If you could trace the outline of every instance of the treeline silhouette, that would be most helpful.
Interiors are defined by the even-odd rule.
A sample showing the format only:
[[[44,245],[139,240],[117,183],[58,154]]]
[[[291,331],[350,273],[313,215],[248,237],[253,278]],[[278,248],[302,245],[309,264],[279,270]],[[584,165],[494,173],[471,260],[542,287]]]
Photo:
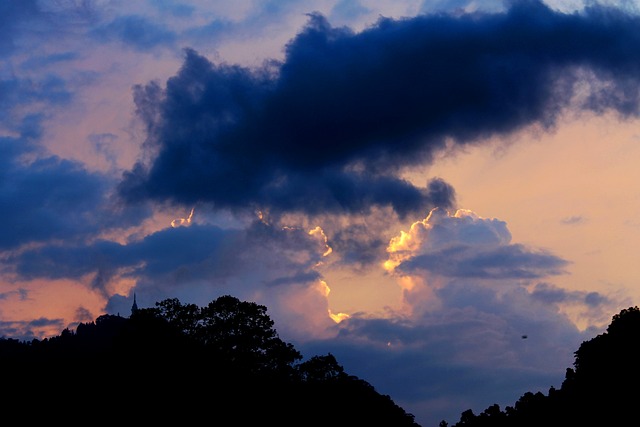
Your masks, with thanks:
[[[129,317],[102,315],[93,322],[79,324],[75,331],[66,329],[58,336],[40,340],[22,341],[11,338],[0,338],[0,365],[3,371],[2,379],[3,397],[0,401],[3,416],[16,424],[63,422],[67,425],[171,424],[185,426],[203,423],[224,426],[278,425],[285,426],[331,425],[336,426],[418,426],[413,416],[394,403],[389,396],[380,394],[368,382],[347,373],[332,354],[314,356],[304,361],[300,352],[279,338],[265,306],[226,295],[214,300],[204,307],[181,303],[177,298],[156,302],[155,308],[134,309]]]
[[[135,309],[129,317],[102,315],[93,322],[79,324],[74,332],[66,328],[59,336],[38,340],[24,341],[0,337],[3,398],[0,402],[1,413],[14,424],[63,422],[67,425],[160,424],[192,425],[199,423],[227,426],[271,425],[288,426],[330,425],[337,426],[419,426],[413,416],[365,381],[347,373],[332,354],[311,357],[305,361],[293,345],[280,339],[264,306],[225,295],[202,307],[170,299],[156,303],[155,308]],[[495,403],[477,415],[467,409],[451,427],[608,426],[640,426],[639,402],[640,358],[640,308],[630,307],[615,315],[604,333],[582,343],[576,352],[573,368],[568,368],[560,389],[550,387],[548,394],[528,392],[503,410]],[[449,426],[444,419],[439,427]]]
[[[474,414],[472,410],[463,411],[459,421],[451,427],[522,427],[619,426],[640,426],[640,311],[637,306],[622,310],[619,314],[614,315],[610,324],[604,333],[582,343],[575,353],[573,368],[567,368],[565,377],[559,389],[550,386],[548,394],[527,392],[518,399],[513,406],[508,406],[503,410],[496,404],[490,406],[479,414]],[[443,420],[439,427],[447,427],[447,422]]]

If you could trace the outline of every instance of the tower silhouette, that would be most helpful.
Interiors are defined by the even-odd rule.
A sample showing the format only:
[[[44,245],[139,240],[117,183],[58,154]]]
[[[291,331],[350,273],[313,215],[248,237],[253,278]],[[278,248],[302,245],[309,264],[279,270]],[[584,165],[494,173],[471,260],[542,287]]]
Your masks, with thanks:
[[[134,291],[134,296],[133,303],[131,309],[131,314],[133,315],[138,309],[138,307],[136,301],[136,295]]]

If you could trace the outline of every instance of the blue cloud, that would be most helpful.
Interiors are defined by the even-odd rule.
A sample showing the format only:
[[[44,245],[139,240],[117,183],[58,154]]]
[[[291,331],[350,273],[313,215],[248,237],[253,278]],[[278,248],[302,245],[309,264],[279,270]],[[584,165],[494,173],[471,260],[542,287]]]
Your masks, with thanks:
[[[639,18],[604,6],[591,6],[580,13],[566,14],[554,11],[538,1],[513,2],[508,10],[498,13],[436,14],[396,20],[385,18],[358,34],[346,27],[335,28],[320,14],[311,14],[305,28],[287,44],[285,60],[253,68],[213,63],[189,49],[181,70],[162,87],[154,83],[136,88],[135,97],[140,115],[149,130],[148,141],[159,153],[151,162],[140,162],[124,175],[119,194],[130,201],[147,199],[189,204],[199,200],[211,201],[221,208],[264,208],[312,213],[341,211],[352,212],[371,206],[392,206],[398,213],[421,212],[440,203],[430,198],[427,189],[414,186],[398,178],[404,167],[429,162],[447,141],[462,145],[513,132],[534,124],[552,130],[561,112],[575,100],[574,85],[589,69],[596,80],[606,82],[606,91],[595,86],[579,107],[598,112],[614,110],[624,117],[638,116],[640,55]],[[456,201],[440,197],[440,201],[452,206]]]
[[[137,50],[144,51],[161,46],[171,45],[176,41],[177,37],[175,33],[160,26],[155,24],[145,17],[134,15],[125,16],[119,17],[108,23],[91,30],[90,34],[98,40],[105,42],[118,41],[123,43]]]
[[[502,246],[489,248],[479,248],[466,245],[459,245],[430,253],[417,255],[399,265],[396,269],[403,273],[410,273],[418,271],[425,271],[445,277],[454,278],[499,279],[528,279],[539,278],[563,273],[568,262],[550,253],[530,250],[519,244],[510,244]]]
[[[76,240],[94,236],[106,227],[126,227],[140,222],[148,213],[148,208],[144,206],[130,208],[122,205],[111,197],[110,189],[114,186],[113,178],[97,173],[90,172],[80,163],[41,152],[42,125],[43,115],[26,115],[19,123],[16,130],[19,134],[14,137],[0,137],[0,204],[3,208],[3,232],[0,236],[0,250],[16,249],[27,243],[46,242],[55,239]],[[34,159],[26,162],[25,157]]]
[[[10,53],[15,49],[15,35],[19,32],[22,25],[31,21],[39,19],[42,15],[41,11],[36,0],[26,0],[22,1],[6,1],[0,2],[0,56]]]

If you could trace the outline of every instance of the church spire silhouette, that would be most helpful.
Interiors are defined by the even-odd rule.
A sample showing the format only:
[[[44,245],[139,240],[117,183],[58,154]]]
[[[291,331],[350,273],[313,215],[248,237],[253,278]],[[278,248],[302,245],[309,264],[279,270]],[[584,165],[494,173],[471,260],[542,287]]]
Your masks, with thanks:
[[[136,301],[136,295],[134,291],[134,296],[133,303],[131,309],[131,314],[134,314],[138,309],[138,307]]]

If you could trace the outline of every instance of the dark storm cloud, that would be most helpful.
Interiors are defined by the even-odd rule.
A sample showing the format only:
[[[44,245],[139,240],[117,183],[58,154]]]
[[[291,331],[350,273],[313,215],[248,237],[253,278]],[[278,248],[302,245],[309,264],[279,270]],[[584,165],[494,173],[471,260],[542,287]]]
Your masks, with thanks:
[[[147,18],[141,16],[132,15],[119,17],[108,23],[94,29],[89,33],[98,40],[103,42],[118,41],[132,47],[137,50],[144,51],[159,46],[172,44],[177,38],[176,34],[161,26],[155,24]]]
[[[527,279],[538,278],[562,273],[568,262],[550,253],[539,251],[534,251],[518,244],[511,244],[492,248],[480,248],[464,245],[459,245],[430,253],[417,255],[399,265],[397,269],[404,273],[410,273],[422,270],[445,277],[460,278],[495,279]]]
[[[435,179],[428,182],[426,188],[418,188],[407,181],[386,175],[367,174],[350,172],[324,171],[319,176],[302,176],[294,173],[288,176],[280,176],[273,185],[265,185],[259,195],[261,203],[284,211],[303,211],[313,214],[320,214],[326,212],[349,212],[366,213],[371,206],[391,204],[400,217],[412,212],[420,212],[434,206],[452,207],[455,193],[453,188],[441,179]]]
[[[154,84],[136,89],[137,107],[149,130],[147,145],[155,155],[151,164],[139,164],[125,175],[119,191],[130,200],[144,198],[185,203],[206,199],[222,207],[257,206],[311,212],[361,209],[373,205],[388,205],[402,214],[453,201],[444,197],[434,200],[426,191],[399,179],[397,173],[404,166],[425,162],[449,139],[460,145],[490,136],[512,132],[534,123],[552,129],[560,112],[572,102],[575,82],[588,77],[591,92],[582,98],[582,107],[600,112],[612,108],[624,116],[637,115],[640,62],[640,18],[597,5],[575,14],[556,13],[538,1],[515,2],[507,12],[494,14],[428,15],[399,20],[385,19],[357,34],[347,28],[334,28],[320,15],[312,14],[305,29],[287,45],[285,61],[251,69],[225,64],[213,64],[190,49],[179,73],[168,81],[165,90]]]

